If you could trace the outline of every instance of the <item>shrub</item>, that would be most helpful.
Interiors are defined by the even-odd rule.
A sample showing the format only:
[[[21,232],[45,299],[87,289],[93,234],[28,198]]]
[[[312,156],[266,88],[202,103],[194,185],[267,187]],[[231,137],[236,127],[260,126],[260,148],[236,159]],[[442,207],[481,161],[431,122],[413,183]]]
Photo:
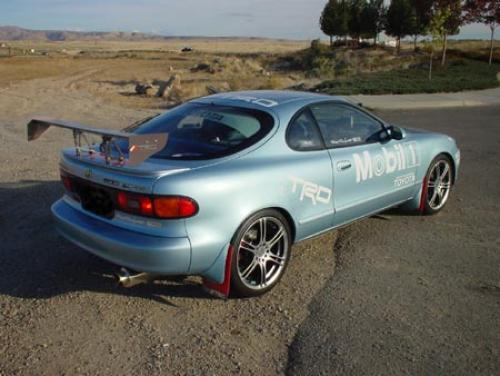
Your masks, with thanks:
[[[360,74],[347,79],[327,80],[316,86],[311,90],[337,95],[370,94],[389,94],[418,93],[453,92],[468,90],[477,90],[500,86],[496,76],[500,69],[500,64],[495,64],[490,67],[487,63],[463,59],[452,59],[446,68],[438,67],[433,73],[433,78],[429,82],[428,75],[428,67],[422,64],[414,65],[408,69],[395,69],[387,71]],[[345,66],[339,66],[339,69],[345,69]]]

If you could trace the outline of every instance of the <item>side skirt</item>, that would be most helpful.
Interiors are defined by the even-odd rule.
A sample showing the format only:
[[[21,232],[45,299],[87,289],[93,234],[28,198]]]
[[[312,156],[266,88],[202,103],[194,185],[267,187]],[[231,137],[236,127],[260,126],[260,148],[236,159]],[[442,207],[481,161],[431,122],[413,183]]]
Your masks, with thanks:
[[[302,239],[299,240],[294,243],[295,244],[318,237],[330,231],[337,230],[348,226],[353,223],[357,221],[374,215],[382,212],[391,208],[396,207],[412,199],[412,197],[400,201],[382,208],[364,215],[345,222],[334,226],[330,228],[326,229]]]

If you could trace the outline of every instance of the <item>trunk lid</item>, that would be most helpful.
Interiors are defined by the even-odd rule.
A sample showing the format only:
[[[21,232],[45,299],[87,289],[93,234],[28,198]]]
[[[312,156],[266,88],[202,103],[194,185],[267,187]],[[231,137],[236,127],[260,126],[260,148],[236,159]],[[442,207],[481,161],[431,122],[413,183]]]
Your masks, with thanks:
[[[156,160],[151,158],[135,166],[122,165],[115,163],[106,164],[103,156],[98,155],[93,157],[85,155],[77,157],[73,147],[62,150],[60,164],[61,169],[72,175],[95,183],[113,188],[146,194],[152,194],[154,184],[157,179],[164,176],[178,174],[190,170],[190,166],[174,161]]]

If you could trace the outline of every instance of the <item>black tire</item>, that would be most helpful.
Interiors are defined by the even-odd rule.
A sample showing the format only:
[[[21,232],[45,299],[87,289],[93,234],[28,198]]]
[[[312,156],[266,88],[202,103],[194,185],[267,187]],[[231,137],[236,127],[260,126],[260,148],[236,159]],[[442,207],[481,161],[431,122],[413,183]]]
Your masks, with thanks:
[[[233,253],[231,264],[231,296],[240,297],[249,297],[262,295],[269,291],[278,283],[285,272],[290,258],[291,244],[291,235],[290,226],[287,220],[279,211],[267,209],[259,212],[246,219],[234,235],[232,243]],[[256,281],[262,281],[262,275],[269,276],[269,282],[261,285]],[[267,241],[264,245],[261,240],[261,229],[262,223],[265,229],[263,233]],[[250,284],[255,278],[255,285]],[[271,246],[272,240],[276,242]],[[243,277],[248,273],[247,279]],[[278,231],[283,231],[282,236]],[[263,269],[267,273],[262,273]],[[275,234],[273,239],[273,231]],[[255,232],[255,240],[253,237]]]
[[[424,215],[432,215],[437,213],[443,209],[448,201],[453,184],[454,174],[453,164],[450,158],[444,154],[440,154],[431,162],[427,171],[423,188],[426,191],[422,194],[421,213]],[[437,174],[439,171],[441,172],[442,180],[438,187],[435,187]],[[445,177],[443,169],[447,167],[447,173]],[[440,170],[436,171],[436,166],[440,166],[441,170]]]

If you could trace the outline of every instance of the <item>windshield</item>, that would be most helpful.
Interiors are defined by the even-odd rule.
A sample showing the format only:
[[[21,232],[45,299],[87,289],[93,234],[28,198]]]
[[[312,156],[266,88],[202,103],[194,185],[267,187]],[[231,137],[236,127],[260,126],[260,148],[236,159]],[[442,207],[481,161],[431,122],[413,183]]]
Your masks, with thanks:
[[[158,133],[168,133],[168,141],[165,148],[153,156],[154,158],[187,160],[198,159],[211,159],[229,155],[253,145],[269,133],[273,126],[273,118],[268,114],[262,111],[206,104],[187,103],[137,126],[132,132],[139,134]]]

